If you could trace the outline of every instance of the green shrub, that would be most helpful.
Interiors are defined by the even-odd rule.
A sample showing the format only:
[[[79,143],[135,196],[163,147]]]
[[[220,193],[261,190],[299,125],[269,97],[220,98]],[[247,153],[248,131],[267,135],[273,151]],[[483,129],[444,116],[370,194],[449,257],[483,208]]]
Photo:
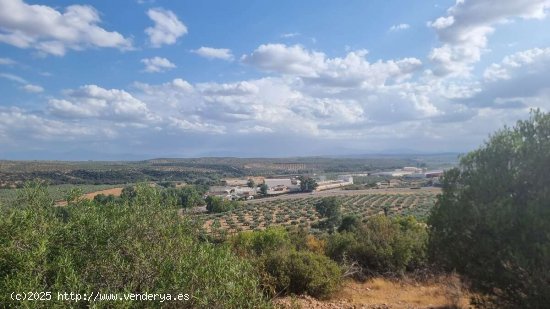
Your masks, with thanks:
[[[231,238],[229,242],[232,248],[241,255],[259,255],[287,248],[291,245],[288,233],[283,227],[271,227],[261,231],[249,231],[240,233]]]
[[[76,203],[66,207],[53,207],[53,203],[39,184],[25,189],[25,193],[14,206],[1,210],[0,222],[0,304],[8,308],[13,307],[51,308],[72,306],[81,308],[88,307],[88,303],[69,303],[57,300],[55,296],[48,302],[17,302],[10,299],[8,291],[41,291],[87,293],[91,291],[109,293],[187,293],[192,296],[189,301],[165,303],[151,302],[103,302],[94,304],[95,308],[120,307],[143,308],[157,307],[190,308],[248,308],[269,306],[260,289],[260,281],[251,263],[238,258],[227,247],[198,242],[192,224],[182,220],[177,214],[176,209],[165,208],[159,191],[146,185],[135,186],[132,198],[118,204],[99,205],[92,202]]]
[[[399,273],[421,267],[425,265],[426,253],[427,232],[425,226],[419,223],[412,217],[391,219],[384,216],[376,216],[371,218],[364,224],[359,226],[355,231],[349,232],[335,233],[328,238],[327,249],[327,255],[337,261],[342,261],[346,259],[357,262],[366,270],[377,273]]]
[[[336,197],[328,197],[322,199],[315,204],[315,208],[322,217],[326,218],[320,226],[326,228],[330,231],[339,226],[341,222],[342,218],[341,207],[341,200]]]
[[[223,198],[216,196],[208,196],[206,199],[206,208],[208,212],[213,213],[217,213],[226,212],[234,209],[238,207],[239,205],[238,201],[234,201],[224,200]],[[240,216],[239,219],[241,218]]]
[[[291,251],[280,251],[267,255],[262,258],[263,269],[267,275],[266,281],[275,293],[283,295],[288,294],[307,294],[319,298],[326,298],[339,289],[341,282],[342,272],[338,265],[327,257],[323,255],[307,251]]]
[[[446,269],[454,269],[470,280],[475,290],[488,295],[488,299],[498,308],[548,308],[550,301],[550,193],[549,186],[550,164],[550,113],[533,112],[529,120],[521,121],[513,128],[506,128],[493,135],[488,142],[479,149],[463,157],[458,168],[446,172],[443,179],[443,192],[429,218],[430,232],[430,255],[432,260]]]
[[[338,229],[338,232],[352,232],[358,229],[361,224],[360,218],[354,215],[347,215],[342,218],[342,221]]]

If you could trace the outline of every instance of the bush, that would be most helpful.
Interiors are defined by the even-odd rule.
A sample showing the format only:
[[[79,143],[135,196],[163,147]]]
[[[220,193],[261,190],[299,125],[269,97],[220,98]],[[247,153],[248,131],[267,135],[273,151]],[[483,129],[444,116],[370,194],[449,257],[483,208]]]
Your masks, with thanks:
[[[319,298],[326,298],[339,289],[341,282],[342,272],[338,265],[327,257],[323,255],[305,251],[291,251],[280,251],[263,257],[263,268],[267,275],[267,281],[275,293],[280,294],[307,294]]]
[[[206,199],[206,207],[208,212],[211,213],[217,213],[226,212],[234,209],[238,207],[239,203],[235,201],[231,201],[225,200],[223,198],[215,196],[208,196]]]
[[[242,255],[260,255],[272,252],[286,248],[289,248],[291,244],[288,233],[283,227],[270,227],[263,231],[250,231],[242,232],[236,235],[229,240],[230,244],[235,251]]]
[[[0,304],[7,307],[62,307],[66,306],[87,307],[87,303],[68,303],[57,300],[55,296],[48,302],[17,302],[10,300],[8,291],[41,291],[87,293],[91,291],[107,293],[188,293],[193,297],[187,302],[148,302],[116,303],[109,302],[95,303],[93,307],[102,308],[117,306],[142,308],[159,307],[196,308],[248,308],[269,306],[259,287],[260,282],[252,265],[232,254],[227,247],[198,242],[194,233],[195,228],[178,216],[176,210],[164,206],[160,192],[146,185],[135,186],[133,198],[117,204],[99,205],[93,202],[76,203],[67,207],[55,207],[42,186],[36,185],[25,189],[26,193],[16,205],[1,210],[0,219],[0,292]]]
[[[342,220],[338,229],[338,232],[351,232],[355,231],[360,227],[361,223],[361,222],[360,218],[354,215],[347,215],[342,218]]]
[[[342,219],[341,206],[341,201],[336,197],[328,197],[322,199],[315,204],[315,208],[322,217],[326,218],[321,225],[331,231],[336,227],[340,225]]]
[[[496,308],[546,308],[550,302],[550,194],[548,182],[550,171],[550,114],[534,112],[528,121],[519,121],[515,128],[506,128],[498,132],[481,148],[462,157],[459,168],[445,172],[443,183],[443,193],[438,200],[429,218],[430,232],[430,258],[445,269],[455,269],[470,280],[475,290],[486,294]]]
[[[358,262],[362,267],[370,272],[379,273],[402,273],[407,270],[412,270],[425,266],[427,233],[425,226],[419,223],[412,217],[391,219],[384,216],[376,216],[371,218],[365,223],[352,232],[335,233],[328,238],[327,249],[327,255],[339,262],[347,260]]]

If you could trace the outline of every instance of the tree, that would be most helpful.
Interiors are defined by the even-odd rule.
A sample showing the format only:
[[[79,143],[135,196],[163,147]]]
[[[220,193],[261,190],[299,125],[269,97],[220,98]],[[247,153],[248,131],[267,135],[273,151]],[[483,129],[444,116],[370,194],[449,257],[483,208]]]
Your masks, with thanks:
[[[300,187],[302,192],[311,192],[315,190],[318,186],[317,182],[313,178],[309,177],[301,176],[298,178],[300,181]]]
[[[431,225],[429,247],[431,259],[445,269],[456,270],[471,281],[474,289],[488,296],[489,305],[501,308],[545,308],[550,302],[550,189],[549,185],[550,165],[550,114],[533,111],[529,120],[518,122],[516,126],[498,131],[479,149],[463,157],[458,168],[445,172],[443,179],[443,193],[439,198],[427,224]],[[488,306],[487,302],[481,305]]]
[[[180,189],[179,194],[179,201],[181,205],[181,207],[186,208],[190,208],[198,206],[202,204],[203,204],[201,195],[200,193],[195,187],[191,186],[187,186]]]
[[[339,226],[342,220],[341,205],[341,201],[336,197],[329,197],[325,198],[316,203],[315,207],[317,211],[321,216],[326,218],[326,227],[330,230],[334,229],[335,227]]]
[[[208,212],[211,213],[216,213],[225,212],[233,209],[237,207],[238,206],[238,202],[234,201],[229,201],[217,196],[208,196],[206,199],[206,207]]]
[[[255,183],[253,179],[251,178],[252,179],[248,179],[247,185],[249,188],[253,188],[255,187]]]
[[[355,231],[361,226],[361,222],[359,217],[355,215],[347,215],[343,217],[339,227],[338,228],[338,232],[351,232]]]
[[[268,190],[268,186],[266,184],[262,184],[260,187],[260,193],[263,195],[267,195]]]

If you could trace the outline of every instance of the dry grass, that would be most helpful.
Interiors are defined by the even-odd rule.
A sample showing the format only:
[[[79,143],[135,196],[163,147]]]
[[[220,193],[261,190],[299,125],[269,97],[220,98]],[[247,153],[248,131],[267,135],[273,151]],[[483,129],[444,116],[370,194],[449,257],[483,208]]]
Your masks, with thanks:
[[[92,192],[81,195],[83,199],[92,200],[94,199],[94,197],[100,194],[109,195],[111,194],[117,197],[121,195],[122,193],[123,188],[122,187],[118,188],[114,188],[97,191]],[[55,206],[60,206],[62,207],[67,206],[67,201],[63,200],[60,200],[55,202]]]
[[[398,309],[405,308],[469,308],[469,303],[470,295],[463,287],[458,277],[453,275],[439,277],[425,282],[420,282],[408,279],[398,280],[391,280],[383,278],[375,278],[363,283],[352,281],[346,282],[343,289],[335,298],[338,300],[344,300],[352,304],[361,305],[386,305],[390,308],[394,308]]]
[[[329,300],[323,302],[307,296],[287,297],[279,298],[274,301],[276,308],[308,308],[327,309],[331,308],[346,309],[355,309],[359,308],[374,309],[459,309],[470,308],[469,301],[470,295],[463,287],[457,275],[447,275],[437,277],[421,282],[408,278],[397,280],[392,280],[384,278],[375,278],[363,283],[351,280],[345,282],[343,289]]]
[[[121,195],[123,188],[119,187],[121,188],[115,188],[98,191],[93,192],[85,194],[83,196],[85,199],[92,200],[94,199],[94,197],[100,194],[108,195],[112,195],[111,194],[117,197]]]

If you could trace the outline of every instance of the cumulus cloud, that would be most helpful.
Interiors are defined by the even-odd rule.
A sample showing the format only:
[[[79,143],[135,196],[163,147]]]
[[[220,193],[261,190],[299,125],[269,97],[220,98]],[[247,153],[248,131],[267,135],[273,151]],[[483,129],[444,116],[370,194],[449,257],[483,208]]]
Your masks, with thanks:
[[[550,79],[550,48],[536,48],[522,51],[504,57],[501,62],[491,64],[484,72],[484,77],[483,82],[480,87],[480,91],[470,98],[461,100],[472,106],[499,108],[521,108],[538,107],[547,109],[550,108],[550,100],[544,100],[550,92],[550,85],[548,82]]]
[[[325,54],[313,51],[311,52],[299,45],[289,46],[282,44],[262,44],[252,54],[243,56],[241,60],[245,63],[253,65],[265,71],[288,74],[296,74],[304,76],[316,76],[318,69],[324,65]]]
[[[409,58],[371,63],[366,59],[368,52],[364,50],[351,51],[344,57],[327,58],[324,53],[307,50],[300,45],[288,46],[281,44],[268,44],[259,46],[252,54],[242,56],[242,61],[265,71],[297,76],[302,78],[304,82],[318,84],[324,87],[376,87],[391,81],[407,79],[416,71],[421,68],[422,64],[420,60],[415,58]]]
[[[548,48],[536,48],[509,55],[499,62],[488,66],[482,79],[452,79],[435,77],[432,71],[423,69],[423,63],[415,58],[369,61],[367,50],[356,50],[334,57],[298,45],[264,44],[242,58],[243,62],[270,73],[268,77],[233,81],[192,83],[181,78],[159,83],[136,82],[127,89],[107,89],[93,84],[65,91],[62,95],[48,99],[46,110],[39,111],[4,111],[3,118],[13,115],[31,128],[26,130],[19,125],[11,129],[10,121],[0,118],[0,141],[23,136],[37,138],[42,127],[50,139],[69,140],[75,135],[52,135],[47,132],[56,128],[62,131],[74,124],[86,139],[94,134],[117,140],[117,145],[132,141],[156,150],[164,144],[184,150],[192,146],[221,151],[240,149],[247,144],[259,145],[259,154],[266,154],[266,149],[277,150],[274,145],[283,148],[278,154],[304,154],[302,148],[315,153],[331,153],[331,148],[344,153],[351,150],[384,149],[398,144],[405,148],[419,149],[437,143],[439,149],[454,150],[477,145],[489,132],[526,116],[530,107],[550,108],[550,87],[546,81],[550,79],[550,52]],[[25,79],[4,73],[4,78],[21,79],[21,85],[28,85]]]
[[[163,72],[171,69],[176,68],[176,65],[168,60],[167,58],[158,57],[154,57],[152,58],[146,58],[141,60],[141,61],[145,66],[145,67],[144,71],[150,73]]]
[[[60,139],[71,140],[83,138],[87,136],[97,135],[106,136],[101,132],[108,132],[92,127],[87,127],[77,124],[61,121],[49,119],[41,115],[32,113],[26,110],[18,108],[11,108],[7,109],[0,109],[0,137],[4,136],[7,142],[10,136],[20,137],[23,136],[27,139],[48,140],[55,140]]]
[[[29,48],[34,49],[44,54],[63,56],[68,49],[75,50],[81,50],[92,47],[99,48],[117,48],[123,50],[133,47],[131,41],[116,31],[108,31],[99,26],[101,20],[98,11],[89,5],[70,5],[62,12],[45,5],[30,5],[20,0],[0,0],[0,42],[15,46],[19,48]]]
[[[405,23],[400,23],[402,24],[392,25],[389,30],[390,31],[394,32],[397,31],[406,30],[410,28],[410,25]]]
[[[146,28],[145,32],[149,37],[150,44],[154,47],[159,47],[163,45],[170,45],[175,44],[178,38],[188,33],[187,28],[172,11],[159,8],[148,9],[147,13],[148,17],[154,22],[154,26]]]
[[[192,51],[200,56],[211,59],[220,59],[230,61],[234,58],[232,54],[230,49],[223,48],[201,47],[199,49],[195,50]]]
[[[447,10],[447,16],[440,17],[432,22],[428,22],[428,26],[432,27],[437,33],[442,45],[432,50],[429,57],[435,66],[434,72],[438,75],[467,75],[472,69],[472,65],[478,62],[483,54],[487,49],[489,35],[494,32],[497,24],[520,18],[527,19],[540,19],[546,17],[546,9],[550,8],[550,2],[546,0],[507,0],[499,1],[497,6],[492,0],[460,1]]]
[[[123,90],[115,89],[105,89],[95,85],[86,85],[77,89],[65,91],[66,99],[49,99],[49,111],[54,115],[69,118],[96,118],[121,120],[148,123],[158,121],[158,117],[147,108],[146,104],[132,96],[131,94]]]

